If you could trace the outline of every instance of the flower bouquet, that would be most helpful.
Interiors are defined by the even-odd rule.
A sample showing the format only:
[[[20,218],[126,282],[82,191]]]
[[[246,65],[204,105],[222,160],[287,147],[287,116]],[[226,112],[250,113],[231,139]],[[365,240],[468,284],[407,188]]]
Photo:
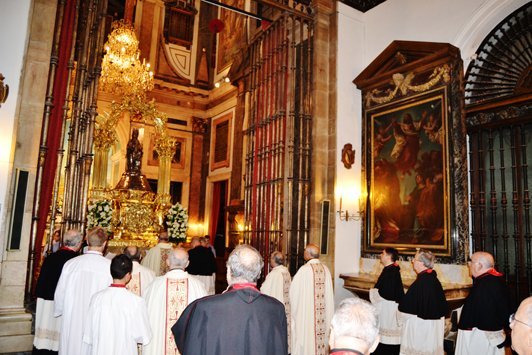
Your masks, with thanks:
[[[188,216],[187,209],[182,206],[178,203],[177,203],[168,210],[166,217],[166,224],[168,228],[169,241],[173,243],[186,242],[186,233],[188,226]]]
[[[108,230],[109,231],[111,224],[113,210],[110,201],[106,200],[100,200],[89,203],[88,207],[87,226],[88,230],[98,226]]]

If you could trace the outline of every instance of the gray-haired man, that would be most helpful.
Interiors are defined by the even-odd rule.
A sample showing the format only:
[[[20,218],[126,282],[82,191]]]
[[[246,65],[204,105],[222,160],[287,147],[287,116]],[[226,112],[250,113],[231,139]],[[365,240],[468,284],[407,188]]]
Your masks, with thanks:
[[[277,354],[282,355],[287,353],[287,325],[284,305],[274,298],[260,293],[256,286],[256,282],[260,275],[263,265],[262,257],[257,250],[248,245],[239,245],[230,255],[227,262],[227,276],[229,287],[223,294],[199,299],[189,305],[172,328],[178,349],[183,354],[207,355],[212,354],[249,354],[260,355]]]

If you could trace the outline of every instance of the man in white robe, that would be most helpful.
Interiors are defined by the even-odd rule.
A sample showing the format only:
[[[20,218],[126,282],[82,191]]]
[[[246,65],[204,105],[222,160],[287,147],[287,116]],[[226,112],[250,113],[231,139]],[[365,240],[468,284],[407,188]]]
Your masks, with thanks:
[[[182,248],[176,248],[171,251],[167,260],[168,265],[170,270],[163,276],[157,277],[147,289],[145,297],[148,309],[149,318],[149,322],[153,332],[153,340],[144,348],[143,355],[162,355],[179,354],[171,329],[187,305],[199,298],[206,296],[207,292],[204,287],[203,283],[198,280],[184,271],[189,262],[187,251]]]
[[[276,251],[271,254],[270,260],[270,264],[272,268],[261,287],[261,292],[275,298],[284,304],[287,318],[288,348],[288,353],[291,353],[291,335],[292,331],[291,326],[292,326],[290,300],[290,294],[291,276],[285,265],[285,257],[280,251]]]
[[[35,324],[35,335],[33,343],[35,348],[33,353],[39,353],[39,350],[58,351],[62,317],[54,317],[54,295],[64,264],[69,260],[76,257],[81,247],[83,237],[79,231],[71,230],[65,233],[62,248],[56,252],[50,255],[44,260],[36,287],[36,294],[37,298]]]
[[[155,275],[158,276],[164,275],[168,270],[166,261],[170,252],[172,245],[169,241],[168,233],[164,231],[159,234],[158,240],[158,244],[149,250],[146,255],[142,260],[141,264],[146,267],[154,271]]]
[[[76,354],[81,354],[82,339],[84,323],[91,298],[95,293],[108,287],[112,282],[110,271],[110,260],[102,255],[107,243],[107,233],[102,227],[96,227],[89,231],[87,235],[88,250],[86,254],[71,259],[64,266],[54,296],[55,303],[54,316],[63,316],[60,337],[59,354],[71,355]]]
[[[128,256],[132,260],[133,266],[131,279],[127,285],[126,288],[131,292],[138,296],[144,296],[148,287],[152,283],[155,278],[155,273],[150,269],[140,264],[141,254],[140,249],[136,246],[129,246],[124,249],[124,255]]]
[[[304,257],[307,263],[301,267],[293,278],[290,289],[290,300],[292,316],[294,323],[294,332],[292,335],[292,355],[325,355],[328,351],[329,327],[334,311],[334,301],[332,279],[328,268],[319,261],[319,249],[315,244],[310,244],[305,247]]]
[[[131,280],[132,262],[127,256],[122,254],[115,257],[111,262],[110,271],[113,278],[113,283],[105,289],[95,294],[92,298],[85,323],[83,338],[82,355],[105,355],[109,354],[132,355],[138,355],[138,344],[146,345],[150,340],[151,335],[146,306],[144,299],[128,291],[125,286]]]

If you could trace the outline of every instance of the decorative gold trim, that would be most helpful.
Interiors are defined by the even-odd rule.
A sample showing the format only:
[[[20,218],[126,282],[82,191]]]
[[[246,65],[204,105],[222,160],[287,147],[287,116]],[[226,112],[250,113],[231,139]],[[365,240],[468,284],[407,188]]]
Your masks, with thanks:
[[[419,85],[411,85],[411,82],[414,80],[415,76],[414,72],[407,73],[406,76],[400,73],[396,73],[392,75],[392,80],[395,87],[393,90],[389,89],[385,91],[385,95],[381,96],[383,90],[375,89],[368,92],[365,96],[366,106],[370,107],[372,103],[383,104],[388,102],[395,98],[399,91],[404,97],[409,91],[418,92],[423,92],[429,90],[443,79],[443,82],[448,83],[450,80],[450,66],[446,64],[441,67],[436,67],[427,82]]]

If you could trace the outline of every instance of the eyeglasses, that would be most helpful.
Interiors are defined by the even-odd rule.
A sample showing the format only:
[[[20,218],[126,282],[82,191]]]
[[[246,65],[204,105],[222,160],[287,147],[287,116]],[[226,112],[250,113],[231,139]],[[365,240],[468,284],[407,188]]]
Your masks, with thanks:
[[[517,319],[515,316],[515,313],[511,314],[509,318],[509,322],[510,324],[515,321],[516,322],[522,323],[523,324],[527,326],[528,327],[532,328],[532,325],[527,324],[527,323]]]

